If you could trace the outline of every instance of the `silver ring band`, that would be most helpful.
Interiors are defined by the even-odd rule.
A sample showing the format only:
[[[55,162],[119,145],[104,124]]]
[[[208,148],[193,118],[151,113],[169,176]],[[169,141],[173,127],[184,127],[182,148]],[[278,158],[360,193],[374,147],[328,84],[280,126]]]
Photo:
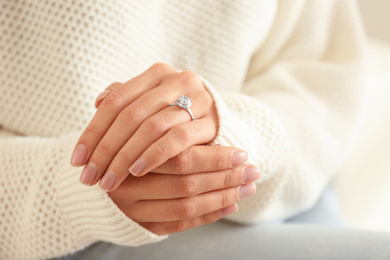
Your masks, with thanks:
[[[194,120],[195,120],[193,115],[189,108],[181,108],[187,111],[191,117],[192,122]],[[176,103],[173,103],[168,106],[175,106],[175,105],[180,107],[181,106]]]

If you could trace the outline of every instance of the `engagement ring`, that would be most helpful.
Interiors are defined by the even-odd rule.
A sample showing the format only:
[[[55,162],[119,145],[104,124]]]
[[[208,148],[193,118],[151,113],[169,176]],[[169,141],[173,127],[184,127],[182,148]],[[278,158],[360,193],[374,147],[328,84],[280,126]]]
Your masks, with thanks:
[[[190,115],[193,122],[194,118],[193,115],[189,107],[191,107],[192,103],[191,101],[192,99],[184,95],[181,95],[176,101],[176,103],[173,103],[168,106],[174,106],[174,105],[178,106],[183,109],[187,111]]]

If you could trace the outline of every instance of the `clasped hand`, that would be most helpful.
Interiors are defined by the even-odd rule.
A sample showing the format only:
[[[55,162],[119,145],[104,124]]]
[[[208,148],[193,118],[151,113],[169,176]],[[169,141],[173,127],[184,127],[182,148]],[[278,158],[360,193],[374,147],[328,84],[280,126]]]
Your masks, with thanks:
[[[247,154],[237,148],[205,145],[211,142],[216,137],[218,130],[218,118],[213,99],[197,75],[189,71],[179,72],[167,64],[155,64],[143,73],[125,83],[114,83],[98,96],[95,104],[97,111],[78,141],[71,160],[73,166],[85,165],[80,178],[81,183],[94,186],[100,179],[100,186],[109,192],[110,196],[126,215],[157,234],[166,234],[183,230],[206,223],[212,222],[237,210],[236,201],[255,193],[255,186],[250,183],[259,177],[259,171],[252,166],[244,165],[247,159]],[[191,109],[196,120],[192,121],[187,111],[177,106],[168,106],[183,94],[193,99]]]

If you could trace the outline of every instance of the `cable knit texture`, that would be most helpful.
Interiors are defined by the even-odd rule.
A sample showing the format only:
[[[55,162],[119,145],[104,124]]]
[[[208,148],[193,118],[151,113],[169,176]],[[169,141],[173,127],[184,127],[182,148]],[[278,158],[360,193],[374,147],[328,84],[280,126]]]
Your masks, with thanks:
[[[75,1],[2,1],[0,11],[0,107],[0,259],[34,259],[54,257],[74,252],[96,241],[106,241],[123,245],[134,246],[160,241],[165,238],[151,233],[124,215],[100,188],[83,186],[79,182],[80,169],[71,167],[69,163],[71,152],[78,138],[95,111],[93,106],[95,97],[113,81],[125,81],[139,74],[156,62],[165,62],[179,69],[189,69],[203,76],[206,87],[214,98],[219,116],[219,133],[213,143],[243,148],[249,152],[250,162],[261,168],[262,177],[257,183],[257,194],[239,203],[239,211],[228,218],[237,222],[250,223],[285,218],[307,209],[313,205],[323,189],[345,160],[355,135],[355,126],[358,121],[362,92],[361,72],[364,50],[364,39],[355,4],[348,0],[235,0],[210,1],[206,0],[114,1],[93,0]]]

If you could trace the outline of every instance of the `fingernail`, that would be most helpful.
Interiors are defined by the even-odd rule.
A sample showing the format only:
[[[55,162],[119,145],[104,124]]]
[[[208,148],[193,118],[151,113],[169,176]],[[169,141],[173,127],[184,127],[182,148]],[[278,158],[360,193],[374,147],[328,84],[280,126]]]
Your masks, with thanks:
[[[104,175],[100,182],[100,187],[105,190],[110,191],[113,186],[116,180],[116,176],[113,172],[109,171],[107,171]]]
[[[102,92],[97,96],[97,97],[95,101],[95,106],[96,106],[98,102],[107,96],[111,91],[112,90],[106,90]]]
[[[83,161],[85,160],[87,153],[87,149],[85,145],[81,144],[79,144],[75,149],[73,152],[71,159],[71,165],[74,166],[79,166],[83,165]]]
[[[137,159],[130,167],[129,170],[132,175],[137,176],[138,176],[141,171],[145,168],[145,161],[141,158]]]
[[[254,181],[259,178],[260,174],[260,172],[258,168],[251,166],[245,168],[242,177],[242,183],[250,183]]]
[[[232,205],[223,209],[220,210],[220,215],[223,217],[233,213],[237,211],[238,209],[238,208],[237,204],[233,204],[235,205]]]
[[[89,162],[85,168],[84,168],[80,177],[80,182],[86,185],[91,185],[96,177],[97,175],[97,169],[96,165],[92,162]]]
[[[234,150],[231,160],[231,165],[233,166],[237,166],[243,164],[247,161],[248,157],[248,156],[247,152],[240,150],[236,150],[235,152]]]
[[[242,199],[249,196],[254,194],[256,191],[256,186],[253,184],[247,184],[249,185],[244,185],[239,188],[239,199]]]

